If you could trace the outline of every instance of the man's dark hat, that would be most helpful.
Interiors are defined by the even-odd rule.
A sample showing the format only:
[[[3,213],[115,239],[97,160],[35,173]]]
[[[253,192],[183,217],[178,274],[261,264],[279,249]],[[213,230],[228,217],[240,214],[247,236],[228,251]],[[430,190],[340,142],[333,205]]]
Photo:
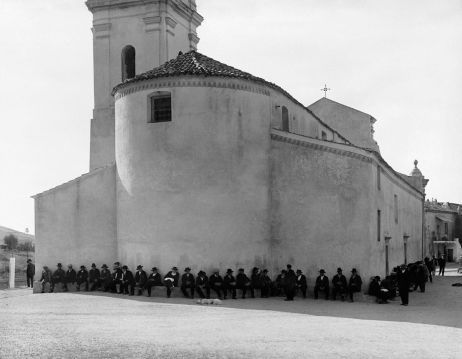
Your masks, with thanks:
[[[244,269],[243,268],[239,268],[238,271],[240,272],[244,272]]]
[[[80,266],[81,269],[85,269],[85,266],[83,265]]]
[[[339,268],[337,268],[337,273],[338,271],[342,271],[342,270],[339,266]]]
[[[114,265],[120,266],[120,262],[115,262]]]
[[[325,270],[324,269],[320,269],[319,272],[320,273],[325,273]]]
[[[138,270],[143,268],[143,266],[142,265],[138,265],[136,269]]]
[[[127,271],[128,267],[129,266],[124,265],[122,268],[122,269],[126,269]]]
[[[94,268],[96,268],[96,264],[94,263],[92,263],[91,267]]]
[[[296,273],[302,273],[302,272],[299,268],[298,270],[297,268]]]
[[[230,269],[227,269],[226,273],[232,273],[233,271],[233,270],[229,268]]]
[[[153,271],[157,271],[158,270],[157,267],[154,267],[150,270]]]
[[[57,267],[62,267],[62,265],[63,264],[59,263],[58,262]]]
[[[108,267],[105,263],[104,265],[103,263],[102,268],[108,268]]]
[[[206,273],[204,271],[200,270],[198,273],[198,275],[205,275]]]
[[[291,264],[287,264],[287,268],[290,268],[288,269],[292,268],[292,265]]]
[[[357,273],[355,272],[357,272],[356,268],[353,268],[351,272]]]
[[[186,267],[184,270],[184,271],[188,272],[186,271],[191,271],[191,268],[190,267]]]
[[[27,259],[27,261],[28,263],[32,261],[31,259]]]
[[[261,272],[266,273],[268,273],[268,271],[269,270],[265,269]]]
[[[175,266],[171,268],[171,270],[176,271],[178,271],[178,268]]]

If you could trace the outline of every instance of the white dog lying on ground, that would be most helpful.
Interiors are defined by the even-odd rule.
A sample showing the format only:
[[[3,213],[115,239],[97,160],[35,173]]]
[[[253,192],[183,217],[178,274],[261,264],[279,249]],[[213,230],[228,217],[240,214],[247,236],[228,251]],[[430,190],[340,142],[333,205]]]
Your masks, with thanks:
[[[223,302],[219,299],[199,299],[197,302],[197,304],[204,305],[221,305],[222,303]]]

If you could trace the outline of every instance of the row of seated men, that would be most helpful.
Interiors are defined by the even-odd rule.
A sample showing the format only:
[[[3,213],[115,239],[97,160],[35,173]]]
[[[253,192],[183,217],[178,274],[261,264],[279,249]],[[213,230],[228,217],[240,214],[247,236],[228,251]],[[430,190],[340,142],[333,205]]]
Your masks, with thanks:
[[[80,291],[82,286],[87,291],[93,291],[97,289],[125,294],[134,295],[136,290],[138,295],[142,295],[144,289],[150,297],[152,288],[158,286],[165,286],[167,290],[167,297],[170,297],[173,287],[180,287],[184,297],[193,298],[196,292],[201,298],[210,298],[212,289],[220,299],[227,299],[228,295],[236,300],[237,290],[241,290],[243,299],[249,293],[251,298],[255,298],[255,289],[259,289],[263,298],[284,294],[287,300],[293,300],[297,290],[305,299],[308,286],[306,277],[301,270],[293,271],[290,264],[279,274],[274,282],[270,278],[266,269],[261,270],[255,266],[252,270],[249,278],[242,267],[238,270],[238,274],[234,277],[232,269],[227,269],[225,276],[221,276],[219,270],[215,270],[209,278],[202,269],[195,277],[188,266],[181,277],[177,267],[173,267],[163,278],[154,266],[148,276],[144,270],[142,265],[138,265],[134,275],[126,265],[121,266],[119,262],[115,262],[111,273],[106,264],[102,265],[100,271],[93,262],[89,271],[82,265],[77,273],[69,264],[66,272],[62,268],[62,264],[58,262],[57,269],[52,273],[47,266],[43,268],[41,280],[43,293],[48,282],[52,293],[58,283],[62,284],[64,291],[68,291],[68,284],[76,284],[76,290]],[[362,280],[354,268],[348,283],[346,278],[342,273],[342,269],[338,268],[337,273],[332,280],[332,299],[335,300],[338,294],[343,301],[348,293],[353,302],[353,293],[361,290]],[[314,290],[314,296],[316,300],[321,291],[328,300],[330,293],[330,282],[323,269],[321,269],[315,283]]]

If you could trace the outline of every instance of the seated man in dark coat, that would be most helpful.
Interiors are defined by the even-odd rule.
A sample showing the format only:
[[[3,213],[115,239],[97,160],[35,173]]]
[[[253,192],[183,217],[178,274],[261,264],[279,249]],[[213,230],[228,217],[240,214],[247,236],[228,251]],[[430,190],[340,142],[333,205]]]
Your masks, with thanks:
[[[346,277],[342,274],[342,270],[343,269],[339,268],[337,270],[337,274],[333,277],[332,281],[333,287],[332,299],[336,301],[336,296],[339,292],[342,302],[343,300],[344,302],[347,289],[347,282]]]
[[[368,291],[368,295],[377,297],[379,296],[380,286],[380,277],[378,276],[374,276],[376,277],[373,277],[370,283]]]
[[[119,288],[118,293],[121,294],[123,293],[121,286],[122,284],[122,270],[120,267],[120,262],[115,262],[113,266],[112,278],[111,291],[115,293],[116,291],[117,293],[117,285],[119,285]]]
[[[148,294],[149,298],[151,295],[152,291],[152,287],[159,286],[163,286],[161,275],[158,272],[158,271],[157,267],[153,267],[151,271],[152,272],[149,276],[146,283],[146,287]]]
[[[296,282],[296,287],[302,294],[303,298],[306,298],[307,284],[306,276],[304,275],[300,269],[297,269],[296,273],[297,277]]]
[[[89,272],[89,277],[90,291],[93,291],[100,287],[100,272],[98,268],[96,268],[96,264],[94,263],[92,263],[91,268]]]
[[[223,278],[219,275],[219,271],[217,270],[210,276],[209,281],[210,289],[213,289],[216,293],[219,299],[223,298],[222,297],[221,291],[224,290],[223,285]]]
[[[62,265],[63,264],[59,263],[57,265],[57,270],[53,273],[52,277],[51,288],[50,287],[51,292],[53,292],[56,284],[61,284],[65,289],[65,273],[63,269],[62,270]]]
[[[356,292],[360,292],[361,290],[362,285],[362,281],[361,277],[357,274],[357,271],[354,267],[351,272],[352,273],[349,280],[348,290],[349,292],[350,301],[353,302],[353,294]]]
[[[43,266],[42,274],[40,279],[39,281],[41,282],[42,290],[41,292],[44,293],[47,283],[50,287],[50,291],[51,293],[52,275],[51,270],[47,267],[49,266]]]
[[[76,271],[73,269],[72,264],[70,264],[68,265],[68,269],[65,273],[65,280],[64,291],[68,291],[69,289],[69,284],[75,284],[77,275]]]
[[[320,291],[325,293],[325,299],[327,300],[329,297],[329,289],[330,291],[329,284],[329,280],[327,276],[325,276],[325,271],[326,270],[322,269],[319,272],[320,274],[316,279],[314,291],[314,295],[315,299],[318,299],[318,294]]]
[[[164,280],[164,284],[167,288],[167,298],[170,298],[172,290],[172,288],[177,287],[178,287],[179,277],[178,268],[175,266],[165,275]]]
[[[80,291],[80,287],[83,283],[86,291],[88,291],[88,271],[87,271],[85,266],[83,264],[80,268],[79,273],[78,271],[76,281],[77,287],[76,291]]]
[[[194,275],[190,273],[192,268],[186,267],[184,271],[185,271],[181,278],[181,290],[184,296],[188,298],[194,298],[195,284],[195,280]],[[190,296],[187,292],[187,289],[190,289]]]
[[[141,296],[146,285],[147,279],[147,275],[145,271],[143,270],[143,266],[138,264],[134,279],[135,283],[135,287],[137,288],[137,296]]]
[[[251,293],[251,297],[254,298],[254,290],[256,289],[260,289],[261,291],[263,284],[262,277],[262,273],[259,268],[255,267],[252,270],[251,276],[250,278],[251,284],[250,282]]]
[[[240,268],[236,277],[236,289],[240,289],[242,292],[242,299],[245,299],[247,290],[250,290],[251,296],[253,299],[254,297],[254,293],[253,288],[251,285],[251,281],[247,276],[245,273],[243,268]]]
[[[233,273],[233,269],[227,269],[226,275],[223,279],[223,299],[227,300],[227,295],[229,290],[230,291],[232,295],[232,299],[236,299],[236,282],[235,278],[232,273]]]
[[[102,268],[100,272],[100,280],[102,288],[104,291],[105,292],[109,291],[111,289],[112,281],[112,276],[110,271],[109,270],[107,265],[105,264],[103,264],[101,268]]]
[[[201,270],[200,272],[199,270],[197,277],[196,276],[195,288],[201,299],[202,298],[210,298],[210,291],[209,280],[205,272]]]
[[[285,278],[287,274],[287,272],[286,270],[282,270],[280,274],[276,277],[274,289],[274,295],[280,296],[280,295],[284,293],[285,289],[284,288]]]
[[[133,274],[132,273],[125,264],[122,268],[121,288],[121,292],[124,294],[129,294],[130,296],[134,295],[134,287],[135,283]]]
[[[269,270],[265,269],[262,271],[261,278],[261,298],[268,298],[270,295],[271,294],[272,282],[271,278],[268,275],[268,271]]]

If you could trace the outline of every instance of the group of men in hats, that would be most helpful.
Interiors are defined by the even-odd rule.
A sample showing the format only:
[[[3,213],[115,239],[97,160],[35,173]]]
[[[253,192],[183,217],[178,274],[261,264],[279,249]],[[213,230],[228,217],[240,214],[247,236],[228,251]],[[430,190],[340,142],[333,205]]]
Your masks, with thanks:
[[[332,279],[332,300],[336,300],[338,294],[343,302],[348,294],[351,302],[353,302],[353,293],[361,291],[362,280],[355,268],[352,269],[350,277],[348,283],[345,276],[341,268],[337,268],[337,273]],[[329,280],[324,269],[319,270],[319,275],[316,279],[314,290],[314,296],[317,300],[320,292],[324,294],[326,300],[329,300],[330,290],[331,289]]]

